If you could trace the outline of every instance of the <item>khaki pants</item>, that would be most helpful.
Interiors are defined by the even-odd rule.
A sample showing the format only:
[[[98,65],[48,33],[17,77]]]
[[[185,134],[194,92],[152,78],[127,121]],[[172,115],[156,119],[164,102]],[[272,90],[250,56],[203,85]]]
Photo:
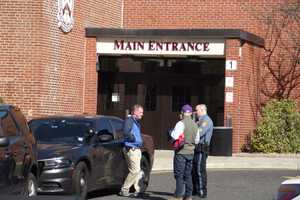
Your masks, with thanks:
[[[142,175],[141,168],[140,169],[141,159],[141,150],[139,149],[129,149],[128,151],[124,150],[125,159],[126,159],[129,171],[121,190],[125,192],[128,192],[131,186],[134,185],[136,193],[137,192],[141,192],[140,190],[139,181]]]

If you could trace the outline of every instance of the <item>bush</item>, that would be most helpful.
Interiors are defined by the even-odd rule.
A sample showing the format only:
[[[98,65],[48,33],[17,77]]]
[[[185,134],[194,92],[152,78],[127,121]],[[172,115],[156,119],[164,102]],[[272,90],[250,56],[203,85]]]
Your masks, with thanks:
[[[272,100],[263,108],[262,113],[262,119],[258,124],[254,134],[251,139],[251,147],[252,151],[268,153],[276,152],[279,153],[295,153],[300,151],[300,115],[297,109],[296,102],[289,100]]]
[[[4,102],[3,98],[0,96],[0,104],[3,104]]]

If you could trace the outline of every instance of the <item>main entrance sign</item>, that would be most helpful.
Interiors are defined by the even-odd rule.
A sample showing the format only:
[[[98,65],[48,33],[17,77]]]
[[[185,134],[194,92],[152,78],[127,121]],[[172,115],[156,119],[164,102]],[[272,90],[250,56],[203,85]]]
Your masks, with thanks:
[[[183,40],[172,40],[150,39],[141,40],[139,39],[103,39],[97,39],[97,53],[102,54],[128,54],[151,55],[197,55],[220,56],[224,56],[224,40],[191,40],[187,41]]]

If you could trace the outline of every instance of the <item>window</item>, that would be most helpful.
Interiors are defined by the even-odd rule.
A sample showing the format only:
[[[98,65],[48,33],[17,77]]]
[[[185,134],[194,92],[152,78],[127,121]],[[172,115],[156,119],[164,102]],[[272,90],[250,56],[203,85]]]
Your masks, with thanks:
[[[124,122],[122,120],[112,119],[111,118],[111,122],[113,127],[115,131],[123,131]]]
[[[84,140],[85,134],[89,132],[90,128],[88,123],[81,122],[75,121],[71,121],[62,120],[62,121],[53,123],[48,121],[49,122],[35,122],[38,123],[34,129],[34,132],[35,136],[38,141],[53,141],[57,142],[76,143],[80,143],[84,142]]]
[[[30,130],[29,129],[27,122],[25,118],[19,109],[16,109],[15,111],[14,109],[12,113],[13,115],[16,120],[17,121],[18,121],[20,127],[19,127],[24,135],[26,133]]]
[[[0,137],[4,137],[4,132],[1,126],[0,127]],[[1,121],[0,123],[1,125]]]
[[[115,138],[118,139],[122,139],[124,137],[123,130],[124,126],[124,122],[125,121],[116,119],[112,119],[110,120],[114,130],[115,134]]]
[[[113,133],[112,127],[108,119],[106,118],[101,118],[97,120],[96,123],[96,128],[97,132],[101,131],[106,130],[110,133]]]
[[[181,108],[184,104],[190,104],[191,102],[191,88],[188,86],[173,86],[172,89],[172,111],[175,112],[180,112]]]
[[[5,135],[8,136],[14,136],[18,135],[18,130],[15,123],[13,119],[9,113],[5,111],[0,111],[0,118],[2,130],[3,130]]]
[[[156,109],[157,90],[157,89],[156,85],[151,85],[146,87],[145,100],[145,110],[148,111],[155,111]]]

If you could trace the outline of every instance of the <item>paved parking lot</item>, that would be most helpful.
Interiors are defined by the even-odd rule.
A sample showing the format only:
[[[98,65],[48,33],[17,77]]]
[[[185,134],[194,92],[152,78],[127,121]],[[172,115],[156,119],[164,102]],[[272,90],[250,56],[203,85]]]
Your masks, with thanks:
[[[207,200],[272,200],[276,196],[276,192],[281,182],[289,177],[300,175],[300,171],[294,170],[209,170],[208,175],[209,180],[208,191],[208,196]],[[175,188],[175,182],[172,173],[156,173],[151,175],[151,182],[147,192],[147,196],[142,199],[155,200],[166,200],[170,198]],[[102,192],[94,192],[88,197],[93,200],[119,200],[123,199],[126,200],[131,198],[120,197],[114,194],[106,193],[104,196]]]

